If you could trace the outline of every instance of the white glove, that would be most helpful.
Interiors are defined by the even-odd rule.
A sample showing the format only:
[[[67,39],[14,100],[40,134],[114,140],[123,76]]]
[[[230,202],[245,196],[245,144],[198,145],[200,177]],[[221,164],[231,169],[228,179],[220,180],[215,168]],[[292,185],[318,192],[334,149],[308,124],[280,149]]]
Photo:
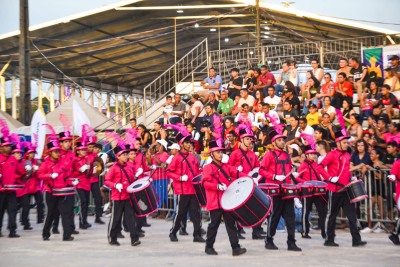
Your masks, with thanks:
[[[335,177],[332,177],[328,180],[333,183],[337,183],[339,179],[339,177],[337,176],[333,176]]]
[[[78,179],[74,179],[72,182],[73,187],[74,186],[78,185],[80,181]]]
[[[32,169],[33,168],[29,165],[26,165],[25,168],[26,171],[31,171]]]
[[[157,169],[157,166],[153,164],[153,165],[150,166],[150,169],[153,170]]]
[[[257,185],[258,185],[258,178],[253,178],[254,183]]]
[[[352,176],[351,179],[351,181],[356,181],[358,178],[356,176]]]
[[[295,179],[299,177],[299,173],[297,172],[293,172],[291,173]]]
[[[217,185],[217,189],[220,191],[224,191],[228,188],[227,187],[224,183],[221,183]]]
[[[82,166],[79,168],[79,171],[83,173],[84,172],[89,169],[89,165],[86,164]]]
[[[38,171],[39,167],[40,166],[34,165],[33,168],[34,171]]]
[[[54,179],[58,177],[58,173],[53,173],[49,176],[53,179]]]
[[[243,168],[240,164],[236,169],[238,170],[236,171],[242,172],[243,170]]]
[[[188,176],[186,175],[184,175],[180,177],[180,181],[184,181],[184,182],[188,180]]]
[[[142,174],[143,172],[143,168],[138,168],[138,169],[135,175],[136,178]]]
[[[388,175],[387,178],[391,181],[395,181],[396,179],[395,175],[391,174],[393,175]]]
[[[115,184],[115,187],[120,193],[121,191],[123,187],[124,186],[120,183],[116,183],[118,184]]]
[[[286,179],[286,176],[284,175],[275,175],[274,178],[275,180],[282,181]]]

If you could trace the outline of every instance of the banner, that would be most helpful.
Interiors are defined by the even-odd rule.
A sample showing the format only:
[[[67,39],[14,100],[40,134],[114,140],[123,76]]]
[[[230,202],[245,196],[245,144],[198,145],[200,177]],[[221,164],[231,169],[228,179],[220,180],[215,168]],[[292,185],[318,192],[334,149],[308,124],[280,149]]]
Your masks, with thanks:
[[[368,67],[368,73],[375,72],[377,77],[383,78],[384,69],[391,66],[391,62],[389,60],[390,57],[397,54],[400,58],[400,45],[390,45],[388,46],[372,47],[362,48],[362,63]]]
[[[79,105],[74,99],[73,102],[73,109],[72,107],[73,113],[73,131],[74,135],[81,136],[82,136],[82,125],[85,124],[90,125],[91,127],[89,118],[87,116]]]
[[[34,146],[36,146],[36,153],[35,158],[37,159],[41,159],[45,145],[46,139],[46,126],[43,126],[43,124],[46,124],[46,118],[44,113],[41,109],[37,109],[33,115],[31,122],[31,141]]]

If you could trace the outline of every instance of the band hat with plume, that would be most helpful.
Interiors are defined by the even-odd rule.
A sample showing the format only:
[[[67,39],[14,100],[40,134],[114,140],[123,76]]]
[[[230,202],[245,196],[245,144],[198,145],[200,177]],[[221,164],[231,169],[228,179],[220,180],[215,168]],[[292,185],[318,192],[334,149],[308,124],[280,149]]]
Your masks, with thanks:
[[[0,146],[7,146],[12,144],[10,138],[10,133],[8,125],[5,119],[0,119],[0,125],[2,136],[0,140]]]
[[[113,151],[116,157],[118,157],[124,153],[128,153],[129,151],[126,150],[125,142],[121,138],[117,133],[113,132],[106,132],[106,140],[116,142],[116,144],[114,148],[113,147]]]
[[[179,123],[175,124],[177,125],[171,124],[166,124],[165,123],[164,128],[168,128],[169,127],[177,131],[178,132],[175,138],[176,142],[180,145],[187,141],[191,142],[191,135],[183,124]]]
[[[71,124],[67,118],[64,114],[60,114],[60,121],[62,122],[64,129],[64,131],[59,133],[59,141],[70,140],[72,140],[71,131]]]

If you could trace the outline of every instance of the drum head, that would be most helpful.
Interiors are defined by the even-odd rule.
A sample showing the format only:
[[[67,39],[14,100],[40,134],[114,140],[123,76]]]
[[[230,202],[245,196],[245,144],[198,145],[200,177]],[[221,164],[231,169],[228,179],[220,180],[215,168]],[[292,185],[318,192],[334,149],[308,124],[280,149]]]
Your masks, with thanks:
[[[192,179],[192,183],[198,183],[202,181],[202,174],[196,176]]]
[[[327,183],[326,183],[322,181],[308,181],[306,183],[312,184],[312,185],[316,186],[320,186],[324,187],[322,186],[327,186]]]
[[[132,183],[132,184],[128,186],[127,191],[127,192],[132,193],[138,192],[142,190],[150,185],[150,181],[147,179],[140,179],[136,181]]]
[[[221,204],[222,208],[226,211],[233,210],[241,206],[252,194],[254,190],[255,185],[252,178],[248,177],[242,177],[232,182],[227,189],[223,194],[221,200]]]

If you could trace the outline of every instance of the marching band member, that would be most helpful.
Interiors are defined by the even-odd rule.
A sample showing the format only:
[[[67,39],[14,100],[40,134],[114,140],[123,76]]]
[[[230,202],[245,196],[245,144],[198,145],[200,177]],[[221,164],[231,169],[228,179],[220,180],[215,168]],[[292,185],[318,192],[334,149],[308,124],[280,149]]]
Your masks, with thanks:
[[[317,209],[318,213],[318,225],[321,230],[321,235],[324,239],[326,238],[325,227],[325,222],[327,211],[327,201],[325,196],[315,196],[308,198],[303,198],[302,201],[303,208],[302,211],[302,238],[311,239],[309,235],[310,225],[308,218],[310,213],[312,210],[312,204],[314,203]],[[302,183],[310,181],[319,181],[321,180],[318,170],[318,163],[316,162],[318,153],[314,150],[315,142],[312,135],[306,135],[310,137],[306,139],[309,145],[308,149],[305,152],[305,159],[300,165],[298,171],[299,175],[296,179],[297,182]]]
[[[259,173],[268,183],[283,184],[283,183],[292,184],[293,182],[289,175],[297,177],[297,173],[291,173],[292,166],[290,156],[284,149],[285,147],[285,140],[287,137],[276,131],[278,130],[270,130],[269,135],[270,139],[275,149],[267,153],[264,157],[262,161]],[[287,243],[288,245],[288,250],[293,251],[301,251],[301,248],[297,247],[295,237],[295,222],[294,203],[294,199],[289,199],[283,200],[281,196],[273,196],[273,208],[272,215],[269,216],[269,220],[267,234],[265,242],[265,248],[271,250],[276,250],[279,248],[272,242],[281,216],[285,219],[288,235]]]
[[[1,119],[0,124],[2,135],[0,142],[1,151],[0,158],[0,236],[2,236],[1,231],[3,223],[3,217],[6,209],[8,214],[8,229],[10,230],[9,237],[12,238],[16,238],[21,237],[16,232],[17,226],[16,222],[17,208],[16,185],[21,183],[21,176],[30,170],[28,166],[24,167],[15,157],[11,156],[11,140],[9,134],[9,129],[5,120]]]
[[[71,219],[71,212],[73,209],[74,197],[73,195],[75,190],[72,186],[76,186],[80,182],[76,179],[67,179],[67,175],[71,166],[65,165],[64,161],[60,160],[60,148],[56,138],[51,140],[47,145],[48,156],[41,165],[38,171],[38,177],[43,180],[45,188],[44,198],[46,202],[47,209],[47,213],[42,233],[43,240],[46,241],[50,239],[50,229],[57,209],[61,216],[61,220],[63,228],[63,241],[71,241],[75,238],[71,237],[73,229]]]
[[[175,125],[164,125],[167,127],[179,128],[176,137],[176,141],[181,147],[179,153],[174,156],[168,168],[168,174],[173,180],[174,192],[178,197],[178,208],[169,236],[172,242],[178,242],[177,233],[181,226],[181,222],[187,218],[187,212],[189,211],[190,216],[194,229],[193,235],[194,237],[193,242],[206,242],[201,236],[200,208],[191,180],[199,174],[199,161],[194,155],[189,152],[191,145],[191,134],[187,132],[186,127],[179,127]]]
[[[400,211],[400,159],[396,160],[398,161],[395,161],[392,167],[390,175],[387,176],[390,181],[392,182],[396,182],[396,202],[398,211]],[[400,218],[398,218],[397,221],[396,226],[394,230],[389,237],[390,240],[396,245],[400,245],[399,235],[400,233]]]
[[[131,245],[136,246],[141,244],[135,225],[135,218],[133,206],[131,204],[128,193],[126,190],[132,181],[131,179],[134,175],[131,168],[127,168],[128,154],[123,144],[118,144],[113,150],[117,160],[109,170],[105,178],[105,185],[112,189],[111,193],[112,207],[112,213],[108,228],[108,240],[110,245],[120,246],[120,244],[117,240],[118,233],[120,232],[122,220],[122,215],[124,215],[131,238]]]
[[[350,163],[351,159],[350,155],[347,151],[349,145],[348,140],[350,136],[343,135],[342,131],[337,131],[335,134],[336,149],[328,153],[319,165],[318,170],[320,174],[328,183],[328,209],[326,221],[326,240],[324,244],[326,246],[335,247],[339,246],[334,240],[335,236],[336,218],[341,208],[343,208],[345,214],[349,221],[349,225],[352,238],[352,246],[355,247],[367,245],[367,242],[361,240],[360,234],[357,228],[357,221],[355,205],[351,204],[346,192],[341,190],[348,184],[351,182]],[[325,167],[327,167],[327,171],[325,171]]]
[[[240,247],[235,220],[231,216],[231,215],[223,210],[220,203],[223,192],[230,185],[232,181],[240,177],[246,176],[246,174],[238,171],[236,167],[228,163],[222,163],[223,149],[223,141],[221,139],[210,141],[209,146],[211,155],[213,160],[212,163],[204,166],[203,177],[203,184],[206,191],[207,203],[206,209],[210,212],[210,222],[208,226],[205,253],[209,255],[215,255],[219,254],[214,250],[214,245],[220,223],[221,223],[221,217],[223,216],[226,228],[232,248],[232,255],[237,256],[246,253],[246,249]]]

